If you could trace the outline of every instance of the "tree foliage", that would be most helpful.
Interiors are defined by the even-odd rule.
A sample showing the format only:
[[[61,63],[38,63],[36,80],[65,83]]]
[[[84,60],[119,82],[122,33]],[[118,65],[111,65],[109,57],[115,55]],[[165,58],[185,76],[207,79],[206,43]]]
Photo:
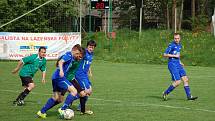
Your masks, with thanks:
[[[195,5],[192,9],[191,0],[185,0],[182,3],[182,0],[113,0],[113,11],[119,18],[117,21],[120,27],[128,27],[136,29],[140,28],[139,27],[140,13],[140,9],[143,1],[143,20],[142,22],[144,27],[150,28],[155,27],[160,27],[161,24],[162,27],[174,29],[174,22],[175,17],[174,12],[175,8],[177,8],[177,13],[176,18],[179,19],[177,24],[183,28],[181,29],[187,29],[194,30],[199,29],[204,30],[208,26],[211,21],[211,17],[213,13],[215,6],[215,0],[194,0]],[[78,3],[79,5],[79,0],[53,0],[52,2],[36,10],[13,22],[1,28],[0,27],[0,31],[23,32],[52,32],[73,31],[75,27],[74,28],[73,24],[79,12]],[[48,1],[46,0],[1,0],[0,3],[1,7],[0,12],[0,26],[16,18]],[[182,11],[181,7],[183,3],[184,8]],[[179,13],[182,12],[182,14]]]
[[[76,1],[72,0],[53,0],[53,1],[28,14],[21,18],[1,28],[0,27],[0,31],[21,32],[46,32],[71,31],[71,22],[71,18],[77,14],[77,7],[75,7]],[[1,19],[0,17],[0,25],[4,24],[18,17],[47,2],[47,0],[2,0],[0,3],[1,7],[0,12]]]

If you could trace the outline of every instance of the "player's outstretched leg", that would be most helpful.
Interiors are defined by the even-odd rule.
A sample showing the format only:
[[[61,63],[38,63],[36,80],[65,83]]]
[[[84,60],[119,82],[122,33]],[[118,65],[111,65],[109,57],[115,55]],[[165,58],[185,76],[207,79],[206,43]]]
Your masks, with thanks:
[[[71,105],[73,101],[79,98],[79,97],[78,93],[76,96],[73,96],[70,92],[67,96],[67,97],[62,107],[58,109],[59,114],[62,115],[63,115],[63,111],[67,109],[69,106],[70,105]]]
[[[165,92],[164,91],[162,97],[165,102],[167,99],[168,94],[174,90],[176,88],[172,85],[170,85]]]
[[[50,109],[56,105],[60,103],[52,98],[49,98],[47,102],[40,111],[37,112],[37,116],[41,118],[46,118],[46,111]]]

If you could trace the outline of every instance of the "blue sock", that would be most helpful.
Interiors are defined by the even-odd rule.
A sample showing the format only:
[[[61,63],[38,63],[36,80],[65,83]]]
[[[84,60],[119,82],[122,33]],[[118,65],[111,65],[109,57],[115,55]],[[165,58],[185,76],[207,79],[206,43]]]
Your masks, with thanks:
[[[88,96],[83,97],[85,98],[85,104],[84,102],[85,106],[88,99]],[[79,104],[78,107],[79,111],[81,108],[81,104]]]
[[[184,86],[184,89],[186,93],[188,99],[189,98],[191,97],[190,87],[188,86]]]
[[[41,113],[46,113],[47,109],[48,110],[54,106],[58,104],[59,103],[52,98],[49,98],[47,102],[41,110]]]
[[[168,95],[171,91],[172,91],[176,88],[172,85],[170,85],[166,91],[164,93]]]
[[[71,103],[75,100],[79,98],[79,95],[74,96],[70,94],[69,93],[62,107],[60,108],[63,110],[67,109]]]

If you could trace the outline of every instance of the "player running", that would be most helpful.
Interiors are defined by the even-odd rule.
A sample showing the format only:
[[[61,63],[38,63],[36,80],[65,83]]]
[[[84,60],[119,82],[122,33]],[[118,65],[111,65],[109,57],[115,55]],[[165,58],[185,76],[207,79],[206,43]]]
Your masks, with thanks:
[[[188,81],[188,76],[187,78],[186,73],[183,66],[184,66],[182,62],[180,60],[180,51],[182,47],[180,43],[180,35],[177,33],[175,33],[174,36],[174,41],[171,43],[169,45],[164,54],[164,57],[168,58],[168,68],[171,74],[173,82],[172,83],[169,87],[163,94],[163,100],[166,101],[167,99],[167,95],[171,92],[178,86],[180,85],[182,78],[184,85],[184,89],[186,93],[187,97],[187,100],[195,100],[199,97],[193,97],[191,94],[191,93]]]
[[[38,54],[33,54],[30,56],[25,57],[20,60],[17,65],[17,67],[11,72],[14,74],[18,72],[20,70],[19,75],[22,82],[22,86],[24,87],[24,91],[20,93],[16,99],[13,103],[16,105],[20,106],[24,105],[24,100],[27,95],[35,88],[35,84],[34,83],[33,78],[35,74],[38,70],[39,68],[42,72],[42,83],[45,83],[46,69],[46,57],[45,59],[46,53],[46,48],[44,47],[40,47],[38,51]],[[21,68],[21,70],[19,69]]]

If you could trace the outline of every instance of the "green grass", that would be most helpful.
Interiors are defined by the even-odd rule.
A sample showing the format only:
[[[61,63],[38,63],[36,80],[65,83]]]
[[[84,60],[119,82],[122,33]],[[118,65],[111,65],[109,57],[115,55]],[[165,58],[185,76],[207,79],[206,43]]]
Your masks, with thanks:
[[[139,40],[139,33],[135,31],[131,31],[127,29],[116,30],[116,38],[111,41],[107,38],[103,32],[96,33],[93,35],[84,39],[82,43],[86,44],[86,42],[90,37],[96,40],[98,45],[95,51],[96,54],[95,59],[110,61],[115,62],[131,63],[154,64],[165,64],[166,62],[162,56],[169,43],[173,41],[173,34],[171,31],[154,29],[150,30],[144,30]],[[215,40],[214,36],[210,33],[202,32],[197,33],[193,33],[189,31],[180,31],[181,37],[181,42],[183,47],[181,51],[181,56],[182,62],[187,65],[200,66],[215,66]]]
[[[95,114],[91,116],[86,115],[82,116],[76,111],[74,121],[149,121],[214,121],[215,109],[215,95],[214,97],[215,87],[214,74],[215,68],[211,67],[189,67],[191,66],[186,67],[187,72],[190,79],[190,84],[193,96],[194,95],[200,96],[197,101],[187,101],[185,95],[182,84],[169,96],[169,101],[162,101],[161,96],[162,91],[168,87],[170,83],[170,76],[168,71],[166,65],[129,64],[123,63],[113,63],[102,61],[95,61],[92,66],[93,72],[93,76],[92,80],[93,86],[93,94],[89,99],[87,107],[93,110]],[[0,106],[0,121],[42,121],[34,117],[36,112],[40,110],[52,93],[51,82],[51,75],[54,70],[54,61],[48,61],[47,79],[48,83],[45,85],[40,84],[41,72],[37,73],[34,79],[37,87],[32,92],[26,99],[26,105],[22,107],[13,107],[12,102],[21,90],[21,84],[18,75],[13,75],[9,72],[16,66],[17,62],[0,62],[0,93],[1,97]],[[57,110],[60,105],[58,105],[47,112],[48,116],[47,121],[58,121]],[[74,108],[78,105],[77,100],[74,104]]]

